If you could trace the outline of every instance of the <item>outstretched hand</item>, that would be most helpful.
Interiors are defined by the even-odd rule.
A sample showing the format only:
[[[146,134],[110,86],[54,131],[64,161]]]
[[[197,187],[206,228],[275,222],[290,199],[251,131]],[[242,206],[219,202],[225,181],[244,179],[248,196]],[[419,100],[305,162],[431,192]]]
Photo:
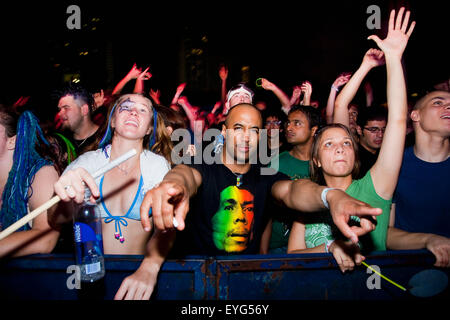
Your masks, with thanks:
[[[354,243],[358,243],[358,237],[374,230],[376,225],[368,219],[375,220],[375,216],[382,214],[382,209],[378,208],[374,208],[367,204],[351,197],[341,190],[335,190],[330,191],[328,194],[328,200],[333,221],[337,228],[341,231],[344,236],[348,238]],[[348,223],[352,215],[355,216],[361,217],[360,226],[352,226],[350,227]]]
[[[155,227],[159,230],[165,230],[174,228],[173,221],[174,216],[178,224],[177,229],[181,231],[185,226],[184,222],[189,208],[189,198],[187,192],[183,187],[176,183],[167,181],[163,181],[160,185],[148,191],[144,198],[140,209],[141,223],[145,231],[150,231],[151,227],[150,228],[149,210],[152,209],[153,220]]]
[[[393,56],[401,58],[402,55],[406,47],[408,41],[414,29],[416,22],[414,21],[410,24],[409,30],[408,27],[410,15],[410,11],[406,11],[404,18],[403,15],[405,9],[403,6],[399,11],[396,20],[395,17],[395,10],[392,10],[390,14],[389,24],[387,37],[382,41],[378,36],[374,35],[369,36],[368,39],[375,41],[378,47],[383,51],[386,56]]]

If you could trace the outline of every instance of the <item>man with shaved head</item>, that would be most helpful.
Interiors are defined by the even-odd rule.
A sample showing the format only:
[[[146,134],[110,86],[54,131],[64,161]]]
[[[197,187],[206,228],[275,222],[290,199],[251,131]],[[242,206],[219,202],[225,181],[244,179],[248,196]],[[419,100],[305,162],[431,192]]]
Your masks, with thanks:
[[[445,267],[450,267],[450,156],[450,93],[446,91],[434,91],[427,94],[416,103],[411,113],[415,137],[415,144],[405,150],[401,169],[391,211],[391,219],[387,242],[388,248],[402,250],[428,248],[436,257],[436,266]]]
[[[348,227],[347,222],[351,215],[378,215],[382,211],[354,199],[341,190],[327,189],[306,179],[293,181],[286,175],[273,171],[271,175],[263,175],[260,164],[253,164],[252,157],[256,154],[262,122],[260,111],[252,104],[242,103],[231,108],[222,129],[225,140],[219,163],[207,164],[178,165],[168,173],[158,187],[148,191],[141,207],[141,216],[144,229],[149,229],[149,220],[148,213],[151,206],[155,226],[159,229],[172,231],[174,217],[178,223],[177,230],[187,229],[177,234],[177,242],[183,245],[180,254],[187,255],[198,254],[211,256],[229,254],[258,254],[260,239],[267,220],[264,214],[264,206],[270,196],[287,207],[304,212],[315,212],[329,208],[335,223],[347,237],[356,242],[359,235],[373,230],[374,226],[368,219],[362,219],[361,227]]]

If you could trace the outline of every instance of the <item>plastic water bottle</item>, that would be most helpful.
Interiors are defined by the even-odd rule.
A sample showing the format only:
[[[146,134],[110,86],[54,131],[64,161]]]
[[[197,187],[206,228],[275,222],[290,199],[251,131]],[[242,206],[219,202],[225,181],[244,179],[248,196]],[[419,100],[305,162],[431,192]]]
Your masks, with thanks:
[[[74,232],[76,256],[76,263],[80,269],[81,277],[81,281],[88,282],[93,282],[104,277],[105,272],[103,252],[102,227],[100,212],[96,205],[89,201],[91,194],[90,190],[86,187],[85,194],[84,203],[80,205],[74,215]]]

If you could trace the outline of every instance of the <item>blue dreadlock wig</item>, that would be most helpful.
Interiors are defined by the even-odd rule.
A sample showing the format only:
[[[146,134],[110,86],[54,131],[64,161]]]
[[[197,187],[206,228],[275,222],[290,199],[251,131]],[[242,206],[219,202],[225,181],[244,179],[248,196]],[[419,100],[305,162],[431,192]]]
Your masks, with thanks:
[[[106,131],[102,139],[99,144],[99,148],[103,150],[111,143],[112,139],[112,135],[111,120],[117,106],[120,106],[122,103],[126,102],[124,98],[129,96],[130,95],[127,95],[120,97],[117,101],[113,106],[108,117],[108,123]],[[147,99],[150,101],[150,105],[153,112],[153,125],[152,134],[150,138],[149,145],[149,149],[150,151],[156,141],[157,117],[157,112],[150,100],[151,99]]]
[[[37,138],[37,134],[48,147],[50,145],[44,136],[36,118],[31,111],[25,111],[19,118],[16,131],[16,141],[13,159],[13,165],[9,173],[7,182],[2,195],[2,205],[0,213],[0,229],[4,229],[17,221],[27,214],[27,208],[28,202],[33,193],[31,186],[37,171],[46,165],[52,165],[52,162],[41,157],[36,150]],[[30,229],[28,224],[18,229],[21,231]],[[31,192],[28,196],[29,188]]]

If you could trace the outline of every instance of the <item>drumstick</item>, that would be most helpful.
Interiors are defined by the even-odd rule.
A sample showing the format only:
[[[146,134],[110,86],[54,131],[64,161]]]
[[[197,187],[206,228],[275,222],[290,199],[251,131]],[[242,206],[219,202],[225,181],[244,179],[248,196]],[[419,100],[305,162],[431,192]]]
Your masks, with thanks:
[[[52,198],[22,218],[11,225],[6,229],[0,232],[0,240],[6,237],[45,211],[60,201],[60,197],[56,195]],[[127,160],[133,156],[138,152],[134,149],[132,149],[98,170],[93,174],[94,180],[100,177],[110,170]]]

